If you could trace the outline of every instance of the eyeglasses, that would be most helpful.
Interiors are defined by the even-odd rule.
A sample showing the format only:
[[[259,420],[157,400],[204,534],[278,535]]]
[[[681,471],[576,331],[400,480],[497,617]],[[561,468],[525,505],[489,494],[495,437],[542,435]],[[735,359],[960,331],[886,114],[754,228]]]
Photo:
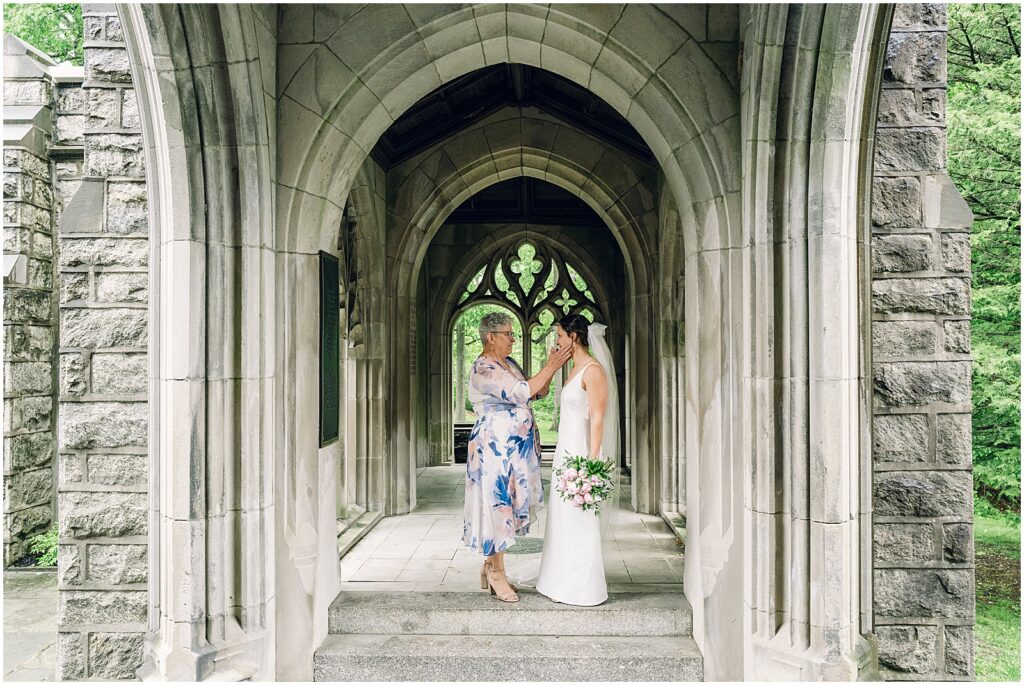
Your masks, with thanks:
[[[512,341],[516,339],[515,333],[511,331],[492,331],[496,334],[500,334],[508,336],[509,340]]]

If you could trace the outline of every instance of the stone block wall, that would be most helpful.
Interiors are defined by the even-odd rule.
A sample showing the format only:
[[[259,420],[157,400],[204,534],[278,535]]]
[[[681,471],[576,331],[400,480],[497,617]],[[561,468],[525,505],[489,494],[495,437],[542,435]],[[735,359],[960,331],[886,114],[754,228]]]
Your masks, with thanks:
[[[49,528],[53,519],[55,462],[54,457],[54,308],[54,267],[53,192],[48,154],[53,125],[51,68],[54,62],[12,35],[5,37],[3,188],[3,208],[5,271],[3,301],[4,324],[4,566],[14,563],[28,552],[28,538]]]
[[[121,26],[113,5],[84,5],[85,77],[80,94],[57,99],[70,112],[82,105],[82,114],[68,121],[68,128],[80,127],[85,156],[80,170],[71,160],[57,167],[59,185],[75,191],[59,221],[60,339],[59,400],[59,534],[58,678],[132,679],[142,660],[143,635],[147,627],[148,441],[148,227],[141,131]]]
[[[946,5],[896,5],[879,103],[872,210],[874,528],[874,613],[881,674],[891,680],[973,680],[974,567],[972,525],[970,307],[970,212],[946,174]]]
[[[54,208],[58,223],[58,234],[61,219],[67,220],[77,213],[74,209],[65,216],[65,210],[70,204],[81,184],[84,174],[84,133],[88,112],[87,92],[82,89],[84,69],[78,66],[73,74],[58,74],[54,79],[54,126],[53,145],[50,150],[54,191]]]

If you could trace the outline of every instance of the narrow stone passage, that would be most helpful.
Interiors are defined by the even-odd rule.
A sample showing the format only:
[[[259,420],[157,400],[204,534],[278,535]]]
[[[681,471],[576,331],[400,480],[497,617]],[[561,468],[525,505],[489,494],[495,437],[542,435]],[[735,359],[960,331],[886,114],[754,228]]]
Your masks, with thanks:
[[[412,514],[383,519],[341,559],[341,591],[482,592],[479,587],[480,555],[467,549],[461,542],[465,465],[422,468],[417,475],[417,506]],[[683,548],[664,521],[656,516],[638,514],[621,506],[605,557],[609,592],[682,592]],[[522,538],[509,550],[506,565],[514,569],[517,553],[540,552],[546,512],[542,507],[529,535]],[[550,467],[543,467],[542,472],[546,489],[550,476]]]

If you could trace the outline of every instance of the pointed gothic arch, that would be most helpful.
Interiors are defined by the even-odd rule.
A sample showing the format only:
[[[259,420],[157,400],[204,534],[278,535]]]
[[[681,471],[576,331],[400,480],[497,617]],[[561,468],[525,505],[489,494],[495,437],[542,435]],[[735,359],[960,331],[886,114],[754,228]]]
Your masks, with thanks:
[[[544,245],[548,251],[571,255],[569,259],[591,289],[603,319],[610,326],[609,341],[614,351],[621,390],[625,387],[624,334],[625,320],[623,298],[625,290],[623,269],[618,263],[618,249],[607,235],[613,255],[606,250],[595,254],[594,246],[581,243],[579,238],[557,228],[532,226],[528,224],[508,224],[492,228],[484,242],[473,247],[451,267],[449,276],[443,285],[424,294],[423,304],[433,322],[428,328],[429,339],[427,364],[430,374],[430,392],[450,387],[455,374],[450,359],[453,329],[465,285],[503,253],[516,250],[516,246],[526,241]],[[452,454],[452,436],[453,416],[447,403],[430,401],[427,424],[430,464],[446,463]],[[520,360],[525,370],[528,360]],[[506,299],[502,305],[511,304]],[[623,424],[622,436],[626,435]]]
[[[589,309],[591,320],[601,322],[608,318],[592,292],[590,282],[580,274],[581,267],[576,267],[572,259],[564,257],[560,252],[539,241],[524,236],[512,242],[479,267],[474,276],[462,285],[463,292],[450,315],[453,319],[465,309],[480,301],[493,300],[516,311],[527,328],[540,324],[543,312],[555,319],[563,315],[582,313]]]
[[[150,575],[153,667],[181,678],[306,674],[312,651],[326,631],[326,606],[333,597],[330,495],[297,502],[332,463],[303,434],[310,400],[297,391],[315,366],[305,302],[315,301],[313,257],[332,243],[352,182],[382,126],[434,86],[479,66],[502,61],[527,63],[570,75],[623,113],[653,149],[680,217],[685,304],[687,451],[689,529],[700,534],[688,548],[686,582],[694,604],[694,633],[706,656],[709,677],[738,677],[756,667],[804,678],[850,676],[866,652],[858,641],[857,612],[870,613],[870,572],[859,565],[869,512],[852,504],[864,495],[861,464],[870,398],[858,385],[865,377],[860,346],[871,326],[857,324],[865,295],[850,280],[865,272],[862,254],[873,104],[890,9],[871,6],[752,10],[744,16],[750,41],[743,94],[733,70],[710,57],[680,20],[644,21],[648,7],[629,6],[610,18],[599,8],[508,6],[406,9],[410,25],[390,32],[387,46],[369,45],[357,27],[376,13],[338,17],[339,32],[317,37],[312,22],[284,21],[279,55],[259,55],[253,41],[232,40],[247,33],[246,7],[200,8],[159,7],[124,10],[144,122],[154,231],[154,336],[158,341],[154,356],[154,564],[175,576]],[[219,554],[217,532],[204,517],[203,494],[188,489],[218,457],[217,434],[207,435],[202,392],[208,379],[224,381],[204,350],[221,349],[205,327],[234,321],[206,287],[206,260],[220,248],[205,231],[222,227],[245,231],[239,262],[211,263],[210,283],[247,284],[241,327],[267,342],[259,351],[228,346],[230,361],[253,373],[244,452],[260,470],[258,531],[235,557],[206,559],[207,546]],[[836,495],[805,518],[831,554],[820,560],[802,544],[793,565],[777,554],[756,570],[750,560],[778,543],[771,480],[773,431],[779,426],[786,438],[841,459]],[[465,190],[524,172],[578,190],[622,238],[639,316],[653,322],[659,295],[635,265],[651,265],[655,250],[638,238],[640,223],[614,221],[634,201],[594,182],[560,150],[542,160],[496,156],[463,179]],[[815,342],[807,366],[820,374],[800,377],[825,401],[811,415],[811,443],[767,410],[776,378],[769,353],[780,338],[799,346],[809,335]],[[809,318],[798,320],[770,297],[768,259],[777,237],[813,266]],[[249,561],[266,574],[245,584],[246,624],[234,632],[235,611],[218,592],[205,593],[213,573],[234,580]],[[404,249],[389,253],[404,277],[387,285],[388,312],[409,311],[418,263]],[[464,190],[453,185],[415,228],[424,234]],[[278,151],[265,135],[268,102],[278,103],[276,135],[292,148]],[[629,32],[639,25],[664,24],[677,38],[653,40]],[[387,333],[386,355],[409,362],[408,340]],[[801,55],[795,88],[781,76],[785,52]],[[159,565],[171,549],[187,549],[185,567]],[[393,443],[409,441],[409,426],[399,421],[388,432]],[[237,168],[252,186],[222,188]],[[658,394],[653,376],[635,390],[637,398]],[[813,597],[788,592],[809,585],[811,576],[821,581]],[[823,430],[832,415],[846,418],[834,435]],[[231,130],[260,132],[255,140],[235,140]],[[841,273],[838,288],[823,287],[822,276]],[[834,344],[834,336],[853,331],[856,344]],[[831,592],[845,597],[839,607],[821,606]],[[184,332],[185,345],[170,351],[165,342]],[[635,357],[652,369],[656,347]],[[317,87],[331,81],[347,85],[334,94]],[[771,203],[782,198],[793,203],[777,216]],[[776,143],[787,149],[781,163],[771,162]],[[772,102],[786,104],[786,119],[776,119]],[[274,547],[276,562],[259,553],[264,542]],[[792,179],[807,181],[802,190],[786,195]],[[660,55],[664,42],[678,44],[678,54]],[[205,625],[210,614],[224,615],[227,623]],[[775,235],[765,235],[769,217],[779,221]],[[790,122],[798,136],[779,141]],[[246,43],[243,55],[223,48]],[[745,610],[733,600],[742,587]],[[793,103],[810,102],[809,115]],[[732,658],[742,642],[744,659]]]

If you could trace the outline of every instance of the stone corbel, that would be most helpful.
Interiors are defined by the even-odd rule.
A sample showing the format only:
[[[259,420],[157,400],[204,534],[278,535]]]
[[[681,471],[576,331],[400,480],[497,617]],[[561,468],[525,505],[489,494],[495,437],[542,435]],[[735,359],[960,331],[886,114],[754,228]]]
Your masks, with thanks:
[[[954,229],[969,230],[973,223],[974,217],[968,205],[947,174],[943,173],[926,177],[923,186],[923,197],[924,223],[927,228],[938,229]]]
[[[362,321],[357,294],[357,283],[359,275],[356,232],[358,228],[358,220],[355,215],[352,205],[347,204],[342,218],[338,241],[340,278],[342,286],[342,295],[339,307],[347,312],[347,323],[345,336],[349,341],[350,348],[358,347],[363,341]]]
[[[100,233],[104,231],[104,201],[105,179],[97,177],[88,177],[82,179],[81,183],[58,220],[58,230],[61,235],[66,235],[76,233]]]

